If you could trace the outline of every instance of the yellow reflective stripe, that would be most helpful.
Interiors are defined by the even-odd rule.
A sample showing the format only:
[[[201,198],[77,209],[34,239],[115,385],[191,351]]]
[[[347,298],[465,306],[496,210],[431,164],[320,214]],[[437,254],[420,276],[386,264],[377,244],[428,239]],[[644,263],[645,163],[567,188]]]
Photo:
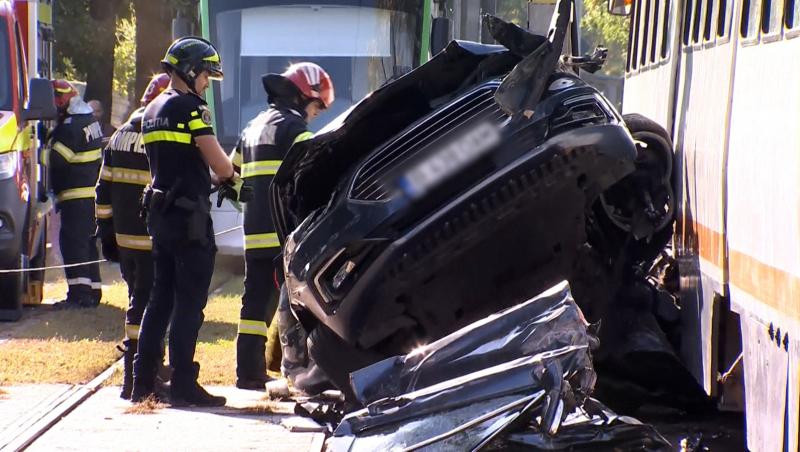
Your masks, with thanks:
[[[152,241],[150,237],[145,235],[131,235],[116,233],[115,235],[118,246],[129,249],[148,251],[152,250]]]
[[[244,237],[244,250],[252,249],[273,248],[281,247],[278,238],[277,233],[265,233],[263,234],[246,234]]]
[[[178,59],[175,56],[171,55],[167,55],[167,60],[173,65],[178,63]]]
[[[196,117],[199,116],[199,112],[197,111],[192,111],[191,114],[192,117]]]
[[[113,179],[113,175],[112,168],[104,165],[101,169],[100,178],[101,180],[112,181]]]
[[[242,155],[238,150],[234,150],[233,154],[231,156],[231,160],[232,164],[240,168],[242,167]]]
[[[149,132],[144,134],[143,139],[145,144],[162,141],[183,143],[184,144],[190,144],[192,137],[190,133],[172,131],[160,130],[158,131]]]
[[[248,320],[244,319],[240,319],[238,327],[238,334],[245,334],[258,335],[262,336],[267,337],[268,331],[268,327],[266,322],[262,321]]]
[[[281,160],[264,160],[262,161],[248,162],[241,165],[242,171],[241,176],[244,178],[256,176],[271,175],[275,175],[277,172],[282,162]]]
[[[210,128],[211,126],[207,124],[201,119],[194,119],[189,121],[188,125],[190,130],[196,130],[204,128]]]
[[[125,183],[139,185],[148,185],[151,181],[151,176],[149,171],[141,170],[137,170],[118,167],[114,167],[112,172],[113,178],[113,182],[118,183]]]
[[[70,200],[88,198],[95,198],[95,187],[93,186],[91,187],[84,187],[69,189],[63,191],[58,194],[56,198],[58,202],[66,201]]]
[[[96,218],[101,219],[107,219],[112,218],[113,212],[112,205],[108,204],[96,204],[95,209],[96,214]]]
[[[220,59],[219,54],[216,53],[212,55],[204,58],[203,57],[203,61],[206,61],[219,63],[220,61]]]
[[[313,133],[309,132],[310,131],[306,131],[302,133],[301,133],[294,139],[293,144],[310,139],[313,137]]]
[[[52,149],[59,153],[68,163],[86,163],[95,161],[101,159],[101,148],[80,152],[75,152],[61,142],[55,142],[52,147]]]
[[[140,325],[129,324],[125,324],[125,334],[127,339],[134,340],[138,340],[139,338],[140,329]]]

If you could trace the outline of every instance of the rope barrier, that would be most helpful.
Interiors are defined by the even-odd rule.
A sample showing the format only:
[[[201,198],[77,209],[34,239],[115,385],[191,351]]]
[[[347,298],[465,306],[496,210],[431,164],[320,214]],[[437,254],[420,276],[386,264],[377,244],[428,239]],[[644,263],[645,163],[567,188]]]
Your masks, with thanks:
[[[0,270],[0,274],[20,273],[47,270],[62,269],[94,264],[108,261],[105,259],[96,260],[78,263],[57,265],[52,266],[18,269],[6,269]],[[242,229],[242,225],[240,225],[215,233],[215,237],[237,230]]]

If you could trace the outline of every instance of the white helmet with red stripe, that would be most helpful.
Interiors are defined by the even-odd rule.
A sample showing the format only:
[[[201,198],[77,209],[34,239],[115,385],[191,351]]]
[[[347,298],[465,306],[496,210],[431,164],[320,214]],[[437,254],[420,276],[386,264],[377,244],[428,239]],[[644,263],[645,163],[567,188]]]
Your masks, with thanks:
[[[334,87],[331,79],[327,72],[317,64],[309,62],[302,62],[290,65],[281,75],[294,84],[305,98],[315,100],[320,100],[326,109],[334,102]]]

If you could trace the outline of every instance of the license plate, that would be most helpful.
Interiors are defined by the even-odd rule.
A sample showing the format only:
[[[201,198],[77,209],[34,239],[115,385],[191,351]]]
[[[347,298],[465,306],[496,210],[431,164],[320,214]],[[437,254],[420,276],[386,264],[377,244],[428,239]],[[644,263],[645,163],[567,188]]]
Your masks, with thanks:
[[[422,196],[438,184],[486,154],[494,146],[500,142],[500,134],[498,128],[490,123],[480,123],[467,132],[419,162],[405,173],[400,180],[400,187],[409,196],[417,198]]]

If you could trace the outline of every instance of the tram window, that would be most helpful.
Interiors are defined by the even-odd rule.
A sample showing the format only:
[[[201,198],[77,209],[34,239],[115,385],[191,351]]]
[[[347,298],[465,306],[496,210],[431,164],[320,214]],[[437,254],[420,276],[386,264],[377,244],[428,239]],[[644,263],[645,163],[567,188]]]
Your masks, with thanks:
[[[634,31],[633,36],[633,48],[631,54],[631,68],[635,70],[638,66],[638,62],[639,36],[641,23],[640,22],[640,14],[641,4],[643,0],[639,0],[634,3],[634,19],[632,25]]]
[[[644,66],[647,62],[648,42],[650,28],[651,0],[643,0],[645,4],[644,14],[642,14],[641,18],[643,26],[643,31],[641,34],[642,39],[641,46],[640,64]]]
[[[661,58],[667,58],[669,50],[669,22],[671,0],[664,0],[664,9],[662,29],[661,36],[662,36],[661,45]]]
[[[705,16],[704,25],[704,31],[703,36],[706,41],[710,40],[712,35],[712,24],[713,8],[714,0],[706,0]]]
[[[773,34],[779,31],[781,18],[780,17],[780,10],[777,4],[773,4],[773,0],[762,0],[761,15],[761,32],[765,34]]]
[[[692,0],[686,0],[685,8],[684,9],[685,15],[683,23],[684,24],[683,35],[683,45],[689,45],[690,41],[691,26]]]
[[[633,20],[629,20],[629,38],[627,43],[626,62],[626,71],[630,72],[632,68],[632,61],[634,60],[632,51],[633,47],[633,43],[635,39],[635,33],[637,26],[636,22]],[[634,17],[636,17],[637,3],[634,1],[632,5],[633,10],[631,14]]]
[[[697,44],[700,40],[700,29],[702,9],[702,0],[696,0],[693,13],[694,15],[692,22],[692,42]]]
[[[792,29],[800,26],[800,3],[796,0],[786,0],[784,7],[784,15],[785,27],[788,29]]]
[[[651,40],[650,59],[651,63],[656,61],[656,51],[660,31],[659,28],[659,22],[660,14],[663,14],[663,10],[661,7],[661,0],[654,0],[655,2],[653,9],[653,14],[652,27],[653,27]]]
[[[757,36],[760,27],[759,16],[761,9],[761,0],[743,0],[743,4],[741,20],[741,26],[740,33],[743,38],[752,38]]]
[[[728,0],[720,0],[717,21],[717,36],[723,37],[727,35],[727,22]]]

